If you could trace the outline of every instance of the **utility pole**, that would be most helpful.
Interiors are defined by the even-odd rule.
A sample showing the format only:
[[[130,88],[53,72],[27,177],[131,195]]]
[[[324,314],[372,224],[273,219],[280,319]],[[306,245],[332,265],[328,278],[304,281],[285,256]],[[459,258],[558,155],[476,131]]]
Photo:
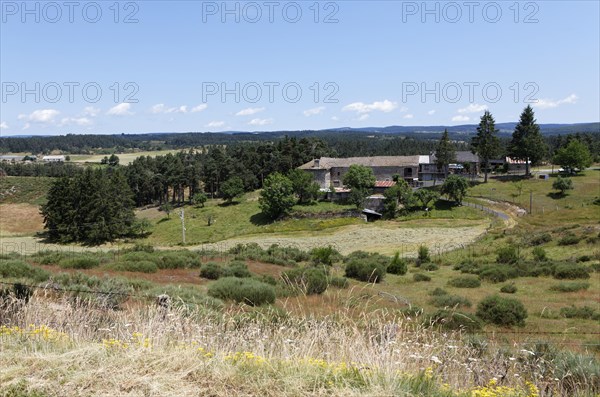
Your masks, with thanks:
[[[531,216],[532,212],[532,200],[533,202],[532,195],[532,190],[530,190],[530,198],[529,213]]]
[[[184,246],[186,243],[185,230],[186,232],[184,216],[184,211],[182,208],[180,212],[180,216],[182,227],[182,241]]]

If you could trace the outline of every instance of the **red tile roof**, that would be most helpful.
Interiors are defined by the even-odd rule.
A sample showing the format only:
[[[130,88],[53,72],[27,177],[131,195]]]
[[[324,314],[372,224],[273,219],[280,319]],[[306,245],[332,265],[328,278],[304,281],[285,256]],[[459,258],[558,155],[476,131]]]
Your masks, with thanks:
[[[387,188],[396,185],[396,182],[392,181],[376,181],[375,183],[375,187],[378,188]]]

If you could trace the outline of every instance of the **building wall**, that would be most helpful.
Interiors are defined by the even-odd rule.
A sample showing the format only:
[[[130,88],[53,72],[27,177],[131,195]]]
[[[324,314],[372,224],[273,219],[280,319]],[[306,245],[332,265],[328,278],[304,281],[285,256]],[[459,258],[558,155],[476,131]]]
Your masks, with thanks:
[[[325,189],[329,189],[331,183],[330,174],[329,170],[325,169],[311,169],[306,171],[309,172],[313,175],[314,180],[319,184],[320,188]]]
[[[401,167],[371,167],[377,180],[381,181],[392,180],[395,174],[399,174],[402,178],[411,179],[418,177],[418,164],[413,166]],[[343,178],[349,168],[347,167],[333,167],[331,170],[331,180],[336,187],[341,187],[343,183]]]

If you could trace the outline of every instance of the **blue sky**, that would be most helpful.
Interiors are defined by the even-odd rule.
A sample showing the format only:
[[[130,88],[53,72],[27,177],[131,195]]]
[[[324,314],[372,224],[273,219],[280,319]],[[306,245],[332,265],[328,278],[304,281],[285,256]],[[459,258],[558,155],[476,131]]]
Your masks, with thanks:
[[[477,123],[484,110],[489,108],[497,122],[515,121],[530,101],[541,124],[600,121],[600,10],[598,1],[470,2],[352,1],[244,2],[168,1],[27,2],[2,0],[0,51],[2,91],[0,124],[2,135],[31,134],[168,132],[241,130],[254,131],[398,125],[452,125]]]

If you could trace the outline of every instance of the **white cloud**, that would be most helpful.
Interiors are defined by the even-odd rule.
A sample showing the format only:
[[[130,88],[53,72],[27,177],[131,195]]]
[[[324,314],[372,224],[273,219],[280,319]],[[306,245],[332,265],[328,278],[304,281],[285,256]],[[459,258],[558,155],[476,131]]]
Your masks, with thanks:
[[[375,111],[379,111],[387,113],[395,110],[398,106],[396,102],[392,102],[388,100],[382,101],[377,101],[370,104],[366,104],[362,102],[357,102],[347,105],[342,108],[343,111],[354,111],[358,114],[366,114]]]
[[[434,115],[436,112],[436,110],[430,110],[426,113],[429,115]]]
[[[71,125],[86,126],[92,125],[93,123],[91,119],[84,117],[80,117],[82,118],[65,118],[61,119],[59,126]]]
[[[356,120],[359,121],[363,121],[367,120],[370,116],[369,114],[363,114]]]
[[[331,116],[331,120],[336,121],[340,120],[339,119],[337,116],[333,116],[332,118]]]
[[[452,119],[453,122],[465,122],[470,120],[471,119],[467,116],[459,115],[455,116]]]
[[[458,109],[458,113],[478,113],[484,111],[488,109],[487,105],[471,104],[470,104],[465,108]]]
[[[413,117],[413,114],[407,114],[402,117],[405,119],[413,119],[414,115]]]
[[[408,108],[403,106],[402,108],[401,106],[400,110],[399,108],[400,112],[407,112],[408,110]]]
[[[225,124],[225,122],[223,121],[211,121],[211,122],[205,125],[205,127],[210,128],[220,128],[224,126]]]
[[[545,99],[540,99],[532,105],[535,107],[541,109],[555,108],[563,104],[573,104],[577,103],[578,98],[576,94],[572,94],[567,97],[563,99],[556,101]]]
[[[325,109],[324,105],[320,107],[318,107],[310,109],[303,111],[303,114],[307,117],[309,117],[313,115],[317,115],[322,113]]]
[[[0,129],[7,129],[9,128],[6,122],[4,121],[3,120],[0,124]]]
[[[134,113],[130,111],[131,107],[131,103],[122,103],[120,104],[115,106],[109,109],[106,114],[109,115],[120,116],[133,115]]]
[[[272,124],[274,120],[270,118],[268,119],[264,119],[254,118],[256,119],[252,119],[248,124],[248,125],[257,126],[262,126],[270,124]]]
[[[235,114],[235,116],[245,116],[252,115],[256,114],[265,110],[264,106],[260,108],[247,108],[240,111]]]
[[[36,110],[29,114],[30,115],[20,114],[17,119],[24,119],[32,122],[39,123],[52,123],[56,120],[53,119],[61,113],[54,109],[39,109],[41,110]]]
[[[201,112],[207,109],[208,105],[206,104],[199,104],[199,105],[192,108],[191,111],[193,113]]]
[[[172,113],[187,113],[188,111],[188,106],[184,105],[177,107],[165,108],[167,107],[163,104],[156,104],[151,108],[151,112],[154,114],[158,114],[163,113],[167,114]]]
[[[26,130],[30,128],[31,124],[30,126],[30,123],[25,123],[25,124],[22,130]]]
[[[100,108],[96,108],[92,106],[89,106],[84,108],[83,113],[84,116],[95,117],[101,112],[101,109]]]

